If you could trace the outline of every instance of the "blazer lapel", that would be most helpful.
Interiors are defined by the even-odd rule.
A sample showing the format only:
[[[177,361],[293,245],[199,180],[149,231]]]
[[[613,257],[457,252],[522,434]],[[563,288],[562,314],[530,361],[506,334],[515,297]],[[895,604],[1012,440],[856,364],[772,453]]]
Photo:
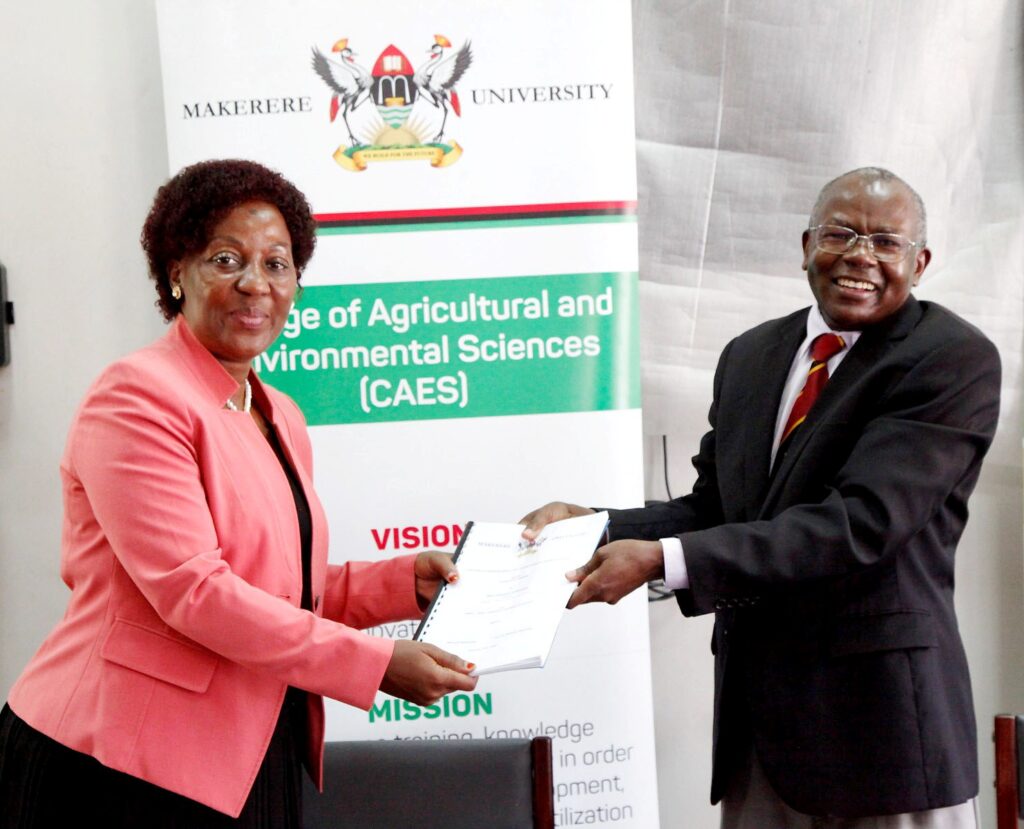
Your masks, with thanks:
[[[772,471],[769,488],[760,511],[760,517],[764,517],[775,499],[782,490],[789,473],[798,461],[807,442],[821,424],[828,422],[833,408],[852,386],[878,363],[895,343],[905,338],[915,327],[922,313],[919,303],[912,295],[897,312],[881,323],[865,330],[852,349],[826,384],[803,424],[794,431],[784,456]]]
[[[794,355],[806,335],[807,311],[782,319],[780,331],[774,333],[748,368],[750,380],[745,403],[746,435],[744,451],[744,502],[748,520],[755,519],[765,498],[769,483],[771,452],[779,404]]]

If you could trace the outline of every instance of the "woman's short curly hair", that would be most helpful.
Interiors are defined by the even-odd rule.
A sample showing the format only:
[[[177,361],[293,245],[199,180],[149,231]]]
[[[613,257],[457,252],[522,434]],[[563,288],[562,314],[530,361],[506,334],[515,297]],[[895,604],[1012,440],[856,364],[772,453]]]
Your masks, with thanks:
[[[281,213],[291,237],[293,261],[300,276],[314,251],[316,223],[310,206],[302,192],[280,174],[256,162],[245,160],[207,160],[184,168],[159,188],[141,233],[141,244],[147,256],[150,276],[155,281],[158,297],[156,304],[167,321],[171,320],[181,311],[182,301],[171,296],[169,265],[205,248],[216,225],[237,205],[250,201],[264,201],[274,205]]]

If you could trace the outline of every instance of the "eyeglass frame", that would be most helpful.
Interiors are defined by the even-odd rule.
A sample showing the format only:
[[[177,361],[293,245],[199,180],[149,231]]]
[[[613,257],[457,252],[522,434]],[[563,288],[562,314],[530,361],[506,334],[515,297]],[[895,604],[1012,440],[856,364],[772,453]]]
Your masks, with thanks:
[[[870,234],[858,234],[854,229],[842,225],[826,223],[808,227],[807,231],[814,235],[815,249],[830,255],[845,255],[856,248],[862,238],[866,241],[869,254],[880,261],[897,262],[905,260],[911,251],[927,246],[925,241],[912,241],[907,237],[901,234],[885,232],[878,232]],[[849,231],[854,234],[854,238],[844,251],[838,253],[826,250],[820,247],[819,240],[815,232],[825,227],[834,227]],[[907,241],[909,245],[907,252],[895,259],[886,259],[878,256],[872,237],[880,235],[899,238]]]

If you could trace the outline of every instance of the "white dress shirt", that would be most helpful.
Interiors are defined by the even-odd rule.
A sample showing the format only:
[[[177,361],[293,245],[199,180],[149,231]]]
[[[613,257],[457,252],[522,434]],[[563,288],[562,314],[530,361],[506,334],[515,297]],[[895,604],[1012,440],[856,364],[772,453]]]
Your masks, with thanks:
[[[769,461],[769,470],[774,462],[784,427],[794,403],[803,387],[812,363],[810,352],[812,341],[821,334],[834,333],[842,337],[846,346],[828,361],[827,368],[830,377],[863,332],[857,331],[833,331],[824,320],[816,304],[810,310],[807,321],[805,338],[794,356],[778,407],[771,455]],[[678,537],[661,538],[664,560],[664,585],[670,589],[688,589],[689,581],[682,544]]]

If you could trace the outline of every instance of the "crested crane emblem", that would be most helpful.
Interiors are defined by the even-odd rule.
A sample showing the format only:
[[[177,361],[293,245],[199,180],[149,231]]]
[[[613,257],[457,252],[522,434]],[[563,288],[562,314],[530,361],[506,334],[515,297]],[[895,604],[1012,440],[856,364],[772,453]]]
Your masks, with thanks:
[[[347,37],[336,41],[331,49],[331,58],[314,46],[312,50],[312,68],[331,91],[329,115],[332,124],[340,117],[349,142],[338,147],[334,154],[336,162],[347,170],[363,171],[371,161],[429,160],[433,167],[449,166],[461,156],[462,149],[456,141],[445,138],[451,113],[460,118],[462,113],[457,87],[474,59],[469,41],[456,51],[444,35],[436,35],[423,63],[418,70],[398,47],[390,43],[368,69],[358,62]]]

